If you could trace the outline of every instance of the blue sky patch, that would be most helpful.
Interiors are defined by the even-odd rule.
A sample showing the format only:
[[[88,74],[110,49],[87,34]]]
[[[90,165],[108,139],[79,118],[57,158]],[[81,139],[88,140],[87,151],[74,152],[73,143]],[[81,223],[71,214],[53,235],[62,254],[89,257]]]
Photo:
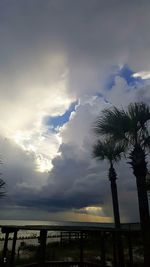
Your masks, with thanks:
[[[141,84],[143,84],[143,80],[139,77],[133,77],[133,74],[136,73],[127,66],[129,65],[124,65],[121,69],[117,69],[114,73],[109,76],[106,82],[105,87],[107,90],[111,90],[111,89],[115,84],[115,78],[118,76],[124,79],[125,79],[125,80],[129,86],[135,86],[140,83]]]
[[[77,104],[78,106],[78,101],[74,101],[76,102],[73,102],[63,115],[57,116],[48,116],[44,118],[44,124],[50,126],[51,129],[54,130],[58,127],[62,126],[69,121],[69,119],[71,115],[71,113],[75,111]]]
[[[130,69],[127,65],[124,65],[119,72],[118,75],[119,76],[125,79],[127,83],[127,84],[132,86],[138,83],[139,83],[143,82],[141,78],[139,77],[133,77],[133,75],[135,72]]]

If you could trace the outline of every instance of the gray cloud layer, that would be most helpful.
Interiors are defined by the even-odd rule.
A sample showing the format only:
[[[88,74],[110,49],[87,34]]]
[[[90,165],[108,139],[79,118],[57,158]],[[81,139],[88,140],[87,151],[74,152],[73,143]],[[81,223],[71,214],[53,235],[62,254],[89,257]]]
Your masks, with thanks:
[[[144,101],[150,104],[149,84],[140,87],[128,86],[124,79],[116,77],[115,84],[111,91],[104,90],[104,84],[107,78],[112,71],[114,66],[121,66],[127,63],[134,71],[150,71],[150,56],[149,49],[150,37],[149,33],[150,23],[149,17],[150,7],[150,2],[145,0],[126,1],[114,0],[94,0],[90,1],[84,0],[24,0],[16,1],[5,0],[0,2],[0,92],[1,96],[0,103],[1,124],[0,128],[2,137],[0,141],[1,152],[4,159],[2,171],[8,185],[8,197],[0,205],[9,210],[28,207],[39,210],[54,211],[73,209],[77,210],[92,205],[102,205],[104,215],[112,215],[110,188],[107,180],[107,163],[97,163],[91,159],[91,149],[94,138],[91,129],[94,119],[106,105],[103,98],[94,98],[95,92],[102,92],[109,102],[118,106],[122,104],[126,105],[131,101]],[[49,174],[35,172],[34,153],[27,154],[14,144],[10,136],[18,131],[31,132],[31,142],[42,147],[41,140],[43,132],[42,118],[46,115],[55,115],[62,114],[74,99],[80,99],[80,104],[68,123],[59,130],[59,134],[62,139],[62,143],[59,149],[60,155],[56,155],[56,151],[59,146],[55,135],[43,144],[50,150],[54,150],[53,157],[53,168]],[[127,219],[138,219],[137,201],[134,180],[130,169],[126,168],[126,164],[123,161],[118,169],[118,183],[122,218]],[[54,148],[47,145],[49,141],[56,143]]]
[[[109,1],[105,0],[100,1],[96,0],[92,1],[79,0],[45,1],[38,0],[34,1],[1,1],[1,8],[0,15],[1,23],[0,27],[1,37],[0,52],[1,50],[1,64],[0,62],[1,75],[9,76],[8,85],[10,81],[16,82],[20,76],[27,81],[31,81],[35,84],[47,79],[45,72],[50,76],[52,70],[43,69],[42,63],[40,59],[43,55],[62,54],[66,57],[69,70],[69,89],[73,90],[73,94],[80,94],[84,90],[88,91],[92,88],[96,89],[106,73],[112,65],[128,63],[134,69],[138,71],[143,70],[149,70],[150,66],[149,45],[150,38],[148,34],[150,25],[149,16],[150,5],[149,1],[125,1],[113,0]]]

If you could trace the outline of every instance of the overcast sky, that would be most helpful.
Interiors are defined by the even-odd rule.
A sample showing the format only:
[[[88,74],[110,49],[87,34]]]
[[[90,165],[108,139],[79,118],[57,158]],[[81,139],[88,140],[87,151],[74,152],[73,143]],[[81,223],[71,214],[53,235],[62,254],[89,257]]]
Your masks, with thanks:
[[[126,107],[130,102],[143,101],[150,104],[150,17],[150,0],[125,0],[11,0],[0,0],[0,144],[0,152],[3,163],[0,168],[7,185],[7,197],[0,201],[0,219],[61,220],[101,221],[109,222],[113,221],[112,206],[107,162],[98,162],[91,158],[92,146],[95,139],[92,129],[93,123],[103,108],[113,105]],[[138,221],[139,217],[135,179],[124,158],[116,167],[118,176],[117,181],[119,194],[121,221]]]

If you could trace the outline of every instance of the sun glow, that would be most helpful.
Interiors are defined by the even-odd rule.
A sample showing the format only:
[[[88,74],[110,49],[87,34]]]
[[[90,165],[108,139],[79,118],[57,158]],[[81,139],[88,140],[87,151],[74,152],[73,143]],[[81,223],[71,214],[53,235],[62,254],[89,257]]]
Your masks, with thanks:
[[[36,166],[37,164],[36,170],[39,172],[49,172],[52,168],[53,167],[51,159],[47,158],[45,158],[42,154],[38,154],[40,155],[37,155],[36,160]]]
[[[27,132],[20,132],[20,131],[16,133],[13,137],[13,139],[17,145],[18,144],[24,151],[32,152],[36,153],[36,148],[33,144],[29,143],[31,142],[31,134]]]
[[[95,213],[102,211],[102,208],[100,207],[93,206],[89,206],[83,209],[86,209],[84,210],[90,213],[91,212],[97,212]]]
[[[41,172],[49,172],[52,168],[53,167],[52,162],[53,158],[60,154],[58,151],[59,147],[62,142],[62,140],[59,134],[53,134],[53,136],[49,137],[49,135],[45,136],[40,133],[36,133],[36,134],[32,132],[18,131],[13,137],[14,142],[19,146],[27,153],[32,155],[35,161],[36,168],[36,171]]]
[[[88,206],[80,209],[80,213],[87,214],[88,214],[91,215],[89,214],[96,216],[103,216],[103,211],[102,207],[98,206]]]

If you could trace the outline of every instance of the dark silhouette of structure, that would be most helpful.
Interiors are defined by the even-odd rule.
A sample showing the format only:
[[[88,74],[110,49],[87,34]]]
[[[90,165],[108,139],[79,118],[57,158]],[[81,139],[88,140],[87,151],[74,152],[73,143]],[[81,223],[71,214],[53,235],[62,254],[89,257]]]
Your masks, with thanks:
[[[107,265],[108,244],[107,240],[109,239],[109,243],[112,247],[112,262],[114,267],[116,266],[116,255],[117,249],[116,238],[118,231],[126,242],[126,249],[128,252],[127,259],[128,257],[128,266],[132,267],[134,266],[133,255],[133,251],[132,240],[140,234],[139,224],[122,224],[120,229],[116,229],[116,227],[110,227],[108,223],[108,227],[100,226],[95,227],[95,226],[58,226],[54,225],[48,226],[0,226],[5,237],[4,244],[0,266],[15,267],[15,258],[17,257],[16,248],[17,234],[22,230],[39,231],[39,235],[38,240],[39,240],[38,255],[34,263],[30,263],[21,266],[26,267],[39,267],[43,266],[52,267],[60,267],[64,266],[73,267],[73,266],[80,267],[94,267],[99,266],[106,267]],[[79,241],[79,261],[52,261],[48,262],[46,259],[46,250],[48,233],[50,231],[58,233],[58,230],[64,238],[60,242],[60,251],[63,246],[63,242],[70,242],[75,239]],[[86,246],[86,241],[91,240],[92,242],[96,242],[96,244],[99,249],[100,263],[95,263],[86,261],[84,257],[84,250]],[[8,251],[8,242],[10,233],[13,236],[12,249]]]

